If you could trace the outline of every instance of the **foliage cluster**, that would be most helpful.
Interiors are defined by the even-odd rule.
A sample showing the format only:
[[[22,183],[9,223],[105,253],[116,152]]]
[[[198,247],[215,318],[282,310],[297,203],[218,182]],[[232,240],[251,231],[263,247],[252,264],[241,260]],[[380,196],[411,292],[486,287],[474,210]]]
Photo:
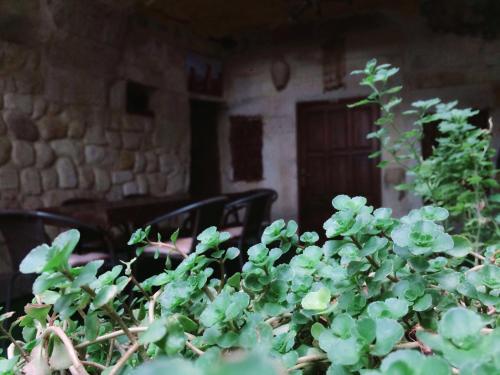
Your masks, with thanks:
[[[298,235],[296,222],[278,220],[265,229],[260,243],[248,249],[248,260],[240,273],[226,275],[225,262],[239,256],[239,249],[225,246],[228,235],[210,227],[199,235],[196,251],[184,258],[180,264],[140,283],[133,276],[133,260],[101,273],[102,261],[92,262],[83,267],[70,268],[68,259],[79,239],[78,231],[71,230],[62,234],[50,245],[42,245],[32,250],[21,264],[21,272],[39,274],[33,286],[34,298],[10,329],[1,328],[3,335],[12,341],[5,358],[0,360],[0,373],[48,374],[57,371],[75,374],[228,374],[315,374],[411,375],[488,374],[500,373],[500,334],[498,310],[500,306],[500,253],[489,248],[483,255],[477,254],[467,237],[447,234],[442,224],[448,217],[447,209],[429,206],[414,210],[400,220],[392,217],[391,209],[369,207],[365,198],[340,195],[333,199],[334,214],[324,224],[327,240],[321,244],[318,233],[308,232]],[[147,229],[135,232],[130,241],[134,246],[167,246],[174,252],[175,246],[149,241]],[[12,327],[22,327],[22,340],[12,338]],[[283,262],[284,254],[291,254],[291,262]],[[12,313],[5,313],[1,319],[11,318]]]
[[[446,224],[448,230],[455,227],[455,231],[460,231],[478,246],[497,244],[500,240],[499,217],[500,194],[492,194],[492,190],[499,187],[496,177],[496,170],[492,161],[495,153],[491,146],[491,129],[481,129],[471,125],[471,118],[480,112],[469,108],[457,109],[457,102],[444,103],[439,99],[420,100],[412,103],[410,108],[402,113],[403,119],[412,119],[411,128],[405,132],[396,118],[396,110],[403,100],[398,95],[403,88],[390,82],[400,69],[387,64],[377,64],[377,60],[370,60],[363,69],[351,73],[362,77],[360,85],[370,87],[371,95],[351,106],[372,105],[380,106],[381,117],[375,122],[379,128],[368,136],[380,140],[381,149],[386,151],[393,161],[407,172],[407,181],[395,188],[413,192],[430,204],[446,208],[450,213],[450,219]],[[438,126],[439,137],[431,155],[424,159],[420,150],[425,127]],[[389,164],[389,160],[384,160],[378,165],[383,168]],[[370,157],[379,157],[383,151],[377,151]]]

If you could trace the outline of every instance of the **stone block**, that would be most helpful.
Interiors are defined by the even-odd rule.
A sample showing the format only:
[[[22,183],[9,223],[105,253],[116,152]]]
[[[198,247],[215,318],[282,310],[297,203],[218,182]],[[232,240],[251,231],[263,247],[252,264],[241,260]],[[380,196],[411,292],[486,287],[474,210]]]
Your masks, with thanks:
[[[80,168],[79,167],[78,172],[79,188],[84,189],[90,189],[93,187],[95,178],[94,173],[94,172],[91,167],[87,166],[84,166]]]
[[[68,135],[70,138],[79,139],[83,138],[83,137],[85,133],[85,123],[81,120],[74,120],[69,123],[68,131]]]
[[[11,189],[16,190],[19,188],[19,178],[17,169],[11,167],[5,166],[7,167],[0,168],[0,190],[7,190]]]
[[[102,124],[100,125],[94,125],[87,128],[84,139],[85,144],[92,145],[106,145],[107,142],[105,137],[104,128]]]
[[[11,156],[11,148],[12,150],[11,142],[6,138],[0,138],[0,166],[1,166],[5,164],[10,160]]]
[[[51,147],[46,143],[39,142],[41,143],[35,143],[34,146],[36,158],[36,166],[39,168],[44,168],[48,167],[52,165],[55,159],[55,154]]]
[[[7,109],[16,110],[26,115],[30,116],[33,110],[33,100],[31,95],[16,94],[12,93],[8,93],[4,95],[4,107]]]
[[[106,131],[106,139],[109,146],[115,148],[121,148],[122,146],[122,141],[120,132]]]
[[[23,209],[32,210],[36,210],[43,207],[43,203],[41,199],[35,196],[26,196],[23,200],[22,205]]]
[[[40,172],[41,176],[41,180],[43,189],[45,191],[56,189],[58,185],[58,176],[56,171],[53,167],[48,169],[44,169]]]
[[[133,180],[134,177],[132,172],[130,171],[114,171],[116,172],[112,172],[112,180],[113,184],[122,184],[129,181]]]
[[[42,139],[46,140],[50,140],[66,138],[68,130],[68,124],[63,122],[59,117],[52,115],[46,115],[38,121],[38,125]]]
[[[85,147],[85,159],[87,163],[92,164],[97,164],[102,162],[106,156],[106,148],[101,146],[93,145],[88,145],[86,146]]]
[[[131,170],[134,166],[135,159],[134,157],[134,153],[130,151],[121,151],[118,160],[117,165],[117,169],[122,170]]]
[[[125,196],[134,195],[139,193],[139,189],[138,185],[136,181],[129,181],[131,182],[126,182],[123,186],[123,196]]]
[[[5,135],[7,132],[7,127],[4,121],[2,116],[0,116],[0,136]]]
[[[63,189],[76,188],[78,184],[78,179],[74,164],[69,158],[65,157],[57,160],[56,163],[56,170],[58,175],[59,187]]]
[[[34,120],[38,120],[45,115],[48,106],[47,103],[44,98],[40,97],[35,97],[33,104],[33,108],[32,119]]]
[[[63,139],[59,140],[55,140],[50,143],[52,148],[57,156],[66,156],[71,158],[73,162],[77,164],[81,164],[84,159],[84,155],[83,146],[81,142],[73,140],[67,139]]]
[[[21,188],[22,194],[35,195],[39,195],[42,190],[40,174],[36,169],[32,168],[22,170],[20,173]]]
[[[109,172],[103,169],[94,169],[95,185],[95,189],[100,192],[106,192],[110,189],[111,185],[111,182]]]
[[[138,133],[128,132],[123,132],[122,135],[122,139],[123,147],[127,150],[139,150],[141,146],[143,136]]]
[[[167,182],[167,176],[161,173],[153,173],[147,175],[147,179],[149,187],[151,194],[156,195],[161,195],[166,192]]]
[[[35,153],[32,144],[25,141],[13,141],[12,154],[12,159],[15,164],[20,167],[27,167],[33,165],[35,162]]]
[[[29,116],[20,112],[17,110],[7,110],[4,115],[5,122],[9,129],[16,139],[29,141],[33,142],[39,139],[39,130]]]
[[[134,172],[137,173],[141,173],[145,171],[146,167],[146,158],[143,152],[136,152],[134,158]]]
[[[145,195],[149,193],[149,188],[148,181],[146,175],[142,174],[140,174],[136,176],[136,180],[139,194],[143,194]]]
[[[145,153],[146,161],[146,172],[157,172],[158,170],[158,159],[156,155],[153,151],[149,151]]]
[[[174,169],[174,165],[175,161],[172,157],[171,155],[162,153],[164,154],[160,154],[158,158],[159,162],[159,168],[160,172],[168,174],[169,173]]]

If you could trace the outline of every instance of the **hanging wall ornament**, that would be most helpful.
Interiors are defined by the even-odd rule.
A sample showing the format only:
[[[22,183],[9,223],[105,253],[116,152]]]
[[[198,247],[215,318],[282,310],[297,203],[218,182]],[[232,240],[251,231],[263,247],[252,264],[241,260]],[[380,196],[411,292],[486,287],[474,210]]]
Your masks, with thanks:
[[[272,81],[276,89],[276,90],[280,91],[284,89],[287,85],[289,81],[290,77],[290,68],[289,64],[285,61],[283,57],[281,57],[274,60],[271,65],[271,75]]]

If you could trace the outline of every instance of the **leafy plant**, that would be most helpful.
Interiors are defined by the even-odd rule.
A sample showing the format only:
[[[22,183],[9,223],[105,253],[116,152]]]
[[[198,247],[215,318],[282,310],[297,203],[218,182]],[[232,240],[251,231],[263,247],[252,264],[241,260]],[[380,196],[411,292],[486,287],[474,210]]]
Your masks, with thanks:
[[[223,266],[226,260],[236,258],[239,250],[223,246],[228,235],[210,227],[198,236],[199,243],[194,253],[185,256],[179,265],[139,283],[130,272],[132,261],[99,274],[103,262],[97,261],[72,269],[67,260],[78,242],[79,234],[75,229],[61,234],[52,244],[36,247],[21,263],[21,272],[39,274],[33,286],[34,299],[9,329],[1,327],[2,335],[11,341],[6,358],[0,360],[1,373],[48,374],[57,371],[75,374],[107,374],[130,373],[143,375],[160,373],[205,374],[309,374],[313,373],[374,375],[379,374],[491,374],[500,372],[500,333],[498,313],[500,306],[500,273],[498,253],[490,252],[472,267],[465,259],[475,251],[466,237],[448,235],[441,224],[449,215],[445,209],[429,206],[411,212],[400,220],[393,218],[390,209],[367,207],[365,198],[340,195],[332,201],[337,211],[324,225],[328,240],[320,245],[318,234],[310,232],[298,235],[296,222],[276,221],[265,230],[260,243],[248,249],[248,261],[239,273],[227,276]],[[130,242],[136,246],[163,246],[176,253],[176,246],[148,240],[149,231],[148,227],[135,233]],[[17,326],[22,327],[22,338],[14,339],[12,329]],[[283,254],[294,252],[290,263],[282,263]],[[4,320],[14,315],[9,312],[0,317]]]
[[[363,69],[351,73],[362,76],[360,85],[369,87],[372,92],[368,97],[350,106],[377,105],[381,110],[381,116],[375,123],[379,128],[367,136],[379,140],[382,147],[396,164],[406,171],[407,181],[395,189],[411,191],[430,204],[446,208],[451,215],[447,223],[448,229],[454,227],[479,245],[484,242],[488,245],[497,244],[500,238],[499,221],[498,215],[500,198],[499,194],[491,194],[491,190],[499,187],[495,178],[496,172],[492,160],[495,154],[491,146],[491,129],[479,129],[470,124],[471,118],[480,112],[469,108],[457,109],[457,102],[443,103],[437,98],[413,102],[410,109],[401,113],[406,118],[412,118],[413,123],[410,129],[405,131],[396,121],[396,109],[403,101],[398,95],[403,86],[392,85],[391,80],[397,73],[399,69],[387,64],[377,65],[377,60],[370,60]],[[424,127],[437,126],[440,136],[430,156],[424,160],[420,151],[421,142],[424,136]],[[378,165],[383,168],[388,166],[390,160],[384,160]],[[370,157],[379,157],[383,151],[377,151]]]

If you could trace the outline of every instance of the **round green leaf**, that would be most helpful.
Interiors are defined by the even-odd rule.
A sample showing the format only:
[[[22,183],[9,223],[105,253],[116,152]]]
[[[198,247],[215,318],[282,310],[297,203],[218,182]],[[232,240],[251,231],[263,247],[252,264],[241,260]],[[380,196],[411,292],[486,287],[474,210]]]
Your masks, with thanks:
[[[99,308],[103,306],[109,302],[115,297],[118,292],[118,287],[114,285],[108,285],[100,289],[95,298],[93,302],[93,304],[95,308]]]
[[[317,291],[309,292],[302,300],[302,307],[307,310],[313,310],[320,311],[324,310],[329,306],[331,297],[331,293],[328,289],[324,287]]]

